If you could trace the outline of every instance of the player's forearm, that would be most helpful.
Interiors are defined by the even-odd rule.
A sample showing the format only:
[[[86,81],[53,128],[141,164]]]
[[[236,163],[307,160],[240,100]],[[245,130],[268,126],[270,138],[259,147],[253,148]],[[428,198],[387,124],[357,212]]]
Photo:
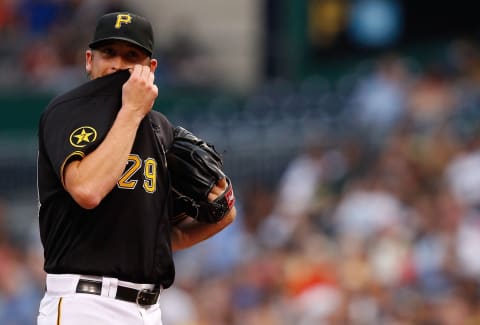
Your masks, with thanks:
[[[121,108],[114,123],[103,142],[95,150],[80,161],[75,161],[69,164],[65,170],[65,188],[79,205],[85,208],[90,209],[96,207],[101,201],[113,188],[124,171],[141,119],[135,115],[124,109]]]
[[[174,226],[172,232],[172,247],[173,251],[184,249],[192,246],[211,237],[222,230],[233,222],[236,216],[236,210],[234,206],[227,215],[220,221],[214,224],[197,223],[194,219],[188,218],[178,225]]]

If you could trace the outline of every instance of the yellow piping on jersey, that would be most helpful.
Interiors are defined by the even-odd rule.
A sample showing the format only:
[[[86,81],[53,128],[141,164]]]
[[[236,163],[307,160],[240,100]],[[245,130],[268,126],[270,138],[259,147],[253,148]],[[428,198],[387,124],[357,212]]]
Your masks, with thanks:
[[[80,156],[81,158],[85,157],[85,153],[81,151],[74,151],[74,152],[67,156],[62,164],[60,169],[61,181],[62,184],[65,188],[64,177],[64,169],[66,164],[70,159],[71,158],[75,156]]]

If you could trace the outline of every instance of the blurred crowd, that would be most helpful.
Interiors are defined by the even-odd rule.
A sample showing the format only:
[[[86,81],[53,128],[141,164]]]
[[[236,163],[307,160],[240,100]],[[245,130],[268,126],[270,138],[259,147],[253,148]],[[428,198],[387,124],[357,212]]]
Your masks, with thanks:
[[[10,90],[16,89],[20,86],[30,91],[47,92],[62,92],[86,80],[84,69],[84,51],[90,39],[97,16],[108,11],[122,8],[122,3],[118,0],[106,0],[102,1],[82,0],[1,0],[0,4],[0,36],[2,40],[0,47],[0,66],[3,72],[0,78],[0,88]]]
[[[0,68],[3,72],[0,76],[0,89],[7,91],[27,88],[29,92],[41,92],[57,94],[64,92],[87,80],[84,67],[85,58],[84,54],[93,34],[95,23],[100,16],[108,12],[121,11],[132,11],[145,15],[140,9],[142,5],[123,0],[0,0]],[[156,81],[168,85],[191,87],[209,87],[215,82],[211,63],[207,59],[206,49],[182,30],[178,29],[170,42],[162,47],[157,45],[155,56],[159,59],[158,77]]]
[[[476,43],[458,39],[438,53],[436,59],[421,63],[406,56],[389,54],[367,63],[360,63],[353,75],[342,79],[335,89],[325,90],[319,76],[302,83],[292,92],[265,101],[265,105],[273,105],[274,113],[281,115],[286,102],[302,93],[302,99],[294,99],[297,118],[309,109],[326,110],[323,121],[317,124],[317,136],[306,136],[302,151],[291,160],[274,186],[252,179],[239,196],[240,215],[233,227],[199,246],[177,254],[178,276],[176,286],[162,295],[166,324],[203,324],[208,325],[243,324],[255,325],[382,324],[457,325],[480,324],[480,263],[476,262],[480,251],[480,89],[480,53]],[[343,97],[332,110],[327,99],[334,93]],[[256,152],[264,157],[265,172],[276,163],[268,160],[270,153]],[[307,84],[319,93],[308,95]],[[291,132],[282,124],[285,134]]]
[[[480,51],[477,43],[465,40],[455,40],[433,59],[422,63],[394,52],[369,62],[362,62],[333,88],[319,75],[297,82],[289,82],[290,91],[276,83],[267,84],[247,101],[234,119],[223,114],[218,123],[227,125],[232,138],[235,126],[244,127],[238,131],[253,146],[252,134],[259,142],[261,134],[245,132],[246,121],[258,129],[274,131],[271,149],[254,152],[266,171],[275,164],[271,154],[295,132],[304,132],[302,148],[288,163],[274,182],[263,182],[262,178],[232,179],[244,185],[237,191],[238,218],[232,226],[196,247],[176,253],[177,278],[173,287],[163,292],[160,298],[165,325],[296,325],[346,324],[439,325],[480,324],[480,197]],[[63,78],[74,78],[83,73],[83,58],[70,53],[69,31],[50,23],[60,9],[63,19],[88,19],[91,5],[116,6],[118,1],[0,1],[0,34],[7,40],[0,45],[2,70],[23,69],[32,84],[48,87],[59,81],[58,76],[49,78],[61,66]],[[33,220],[31,232],[16,234],[7,221],[9,201],[0,201],[0,325],[34,325],[39,302],[44,290],[41,247],[38,237],[37,221]],[[31,11],[33,5],[51,4],[42,22],[18,13]],[[215,123],[204,114],[191,126],[194,131],[211,129]],[[21,66],[8,61],[8,51],[20,51]],[[45,27],[56,41],[46,42],[37,36]],[[3,73],[0,84],[7,83],[11,75]]]

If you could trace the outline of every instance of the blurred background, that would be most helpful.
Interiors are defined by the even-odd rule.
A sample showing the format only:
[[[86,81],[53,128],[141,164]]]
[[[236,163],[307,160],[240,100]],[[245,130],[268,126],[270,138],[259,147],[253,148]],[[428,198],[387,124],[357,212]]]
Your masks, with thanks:
[[[177,278],[174,286],[160,296],[165,325],[193,325],[444,324],[480,324],[479,280],[480,276],[480,55],[478,42],[480,29],[474,1],[434,2],[406,0],[175,0],[0,0],[0,252],[0,325],[33,325],[44,286],[43,255],[38,236],[36,181],[37,123],[42,110],[53,97],[86,81],[83,56],[98,17],[111,10],[132,10],[152,20],[156,36],[155,56],[160,62],[155,78],[161,92],[154,108],[213,144],[224,154],[225,168],[236,187],[238,218],[230,228],[199,245],[176,254]]]

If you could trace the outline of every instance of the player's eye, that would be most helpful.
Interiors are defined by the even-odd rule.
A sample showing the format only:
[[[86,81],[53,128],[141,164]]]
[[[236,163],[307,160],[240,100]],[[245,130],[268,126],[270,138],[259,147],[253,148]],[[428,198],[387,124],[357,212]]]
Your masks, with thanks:
[[[111,57],[115,56],[115,52],[113,48],[107,47],[105,47],[101,49],[101,53],[106,56]]]
[[[127,59],[132,61],[137,60],[138,60],[139,56],[139,54],[135,51],[129,51],[128,53],[127,51],[126,57]]]

